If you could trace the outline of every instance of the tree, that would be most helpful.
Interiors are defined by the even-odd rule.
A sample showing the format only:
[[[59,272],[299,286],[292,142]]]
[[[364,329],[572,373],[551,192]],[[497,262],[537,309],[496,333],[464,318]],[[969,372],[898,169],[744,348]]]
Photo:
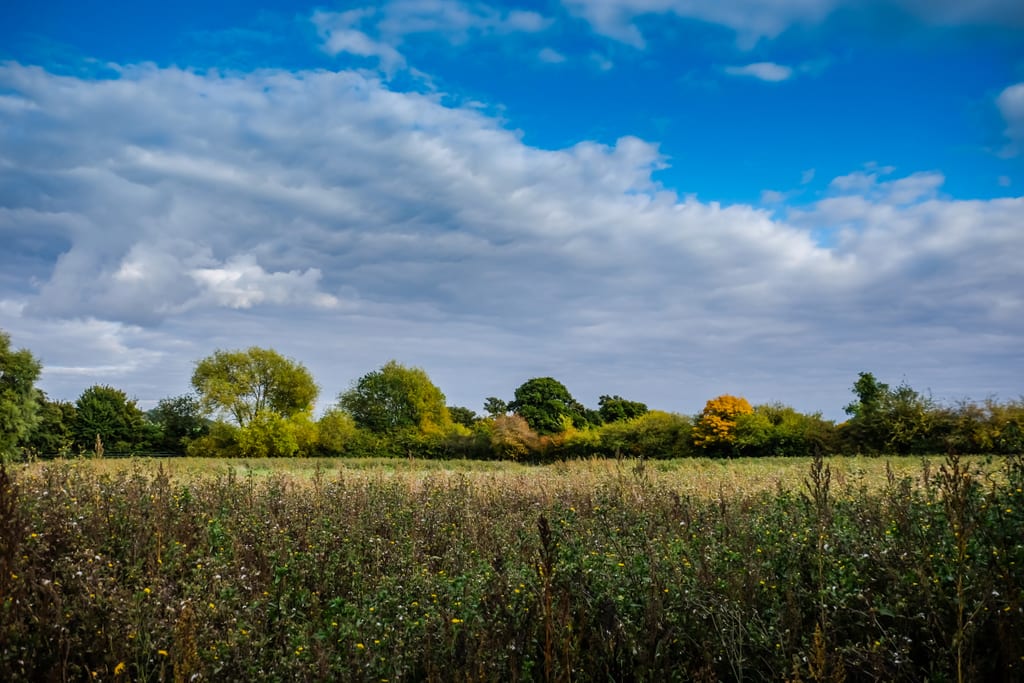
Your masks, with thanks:
[[[14,455],[19,441],[28,435],[38,420],[39,395],[34,385],[41,371],[41,365],[27,349],[11,350],[9,336],[0,330],[0,460],[5,460]]]
[[[483,408],[489,417],[496,417],[506,415],[508,411],[508,405],[506,401],[496,397],[489,397],[485,399]]]
[[[405,430],[418,430],[422,432],[449,428],[452,423],[445,401],[445,396],[432,382],[426,372],[419,368],[404,366],[392,359],[379,369],[366,374],[355,382],[351,388],[339,395],[338,406],[350,414],[358,426],[376,433],[393,433]]]
[[[126,394],[122,391],[106,385],[95,385],[85,390],[75,402],[75,420],[71,431],[77,448],[81,451],[91,450],[96,447],[97,438],[108,451],[129,451],[146,447],[148,439],[151,434],[147,429],[143,414],[134,400],[129,400]]]
[[[739,416],[752,413],[754,409],[745,398],[728,395],[722,395],[708,401],[699,416],[693,430],[694,444],[699,447],[722,454],[730,455],[734,452],[736,422]]]
[[[159,433],[154,445],[156,449],[177,453],[185,453],[189,442],[206,434],[209,430],[209,422],[204,416],[201,402],[193,395],[182,395],[161,399],[156,407],[146,413],[148,421],[158,428]]]
[[[76,420],[76,410],[74,404],[66,401],[49,401],[45,393],[39,391],[39,403],[38,422],[23,441],[23,446],[35,455],[70,455],[74,442],[72,430]]]
[[[284,357],[272,349],[252,347],[243,351],[216,351],[213,355],[198,362],[192,377],[192,385],[198,394],[203,408],[206,412],[229,416],[239,427],[245,427],[258,413],[270,411],[286,418],[298,412],[311,411],[319,392],[311,374],[302,364]]]
[[[599,412],[601,420],[605,423],[608,423],[636,418],[648,412],[648,407],[644,403],[629,401],[617,395],[613,396],[603,395],[599,397]]]
[[[459,406],[448,406],[448,411],[451,418],[454,423],[470,428],[478,418],[475,412],[471,409]]]
[[[524,418],[531,428],[539,434],[553,434],[562,430],[562,416],[568,417],[577,428],[587,427],[586,408],[573,398],[565,386],[551,377],[542,377],[528,380],[515,390],[515,399],[508,404],[508,409]]]

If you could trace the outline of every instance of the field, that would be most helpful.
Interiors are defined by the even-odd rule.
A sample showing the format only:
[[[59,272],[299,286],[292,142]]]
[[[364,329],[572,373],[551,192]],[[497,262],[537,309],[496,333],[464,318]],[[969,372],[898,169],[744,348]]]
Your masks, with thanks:
[[[539,467],[491,462],[380,460],[82,460],[9,466],[0,480],[0,680],[438,680],[692,680],[893,681],[1022,680],[1024,672],[1024,460],[953,459],[803,459],[568,462]]]

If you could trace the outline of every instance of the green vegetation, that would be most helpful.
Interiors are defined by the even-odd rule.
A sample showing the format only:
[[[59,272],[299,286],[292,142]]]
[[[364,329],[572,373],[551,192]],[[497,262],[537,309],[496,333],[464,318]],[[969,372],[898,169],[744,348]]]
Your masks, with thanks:
[[[943,460],[817,459],[572,461],[546,466],[395,459],[314,461],[305,459],[140,461],[91,459],[14,466],[0,472],[0,680],[686,680],[823,681],[1020,680],[1024,660],[1024,460],[1019,455],[990,462],[951,456]]]
[[[39,397],[34,385],[41,371],[41,366],[28,350],[14,350],[10,348],[10,337],[0,330],[0,461],[7,460],[16,452],[20,441],[28,436],[38,420],[38,411]]]
[[[183,456],[235,458],[288,457],[394,457],[444,459],[509,460],[538,464],[570,459],[637,457],[652,460],[693,457],[729,458],[863,454],[871,455],[984,454],[1006,455],[1024,452],[1024,399],[941,405],[904,384],[893,389],[867,372],[860,373],[852,388],[856,399],[845,407],[850,419],[839,424],[779,403],[752,405],[744,397],[724,395],[709,400],[701,412],[692,416],[651,409],[644,403],[609,394],[599,396],[597,409],[588,408],[554,377],[531,378],[515,389],[512,401],[492,396],[484,399],[482,417],[468,407],[446,405],[445,395],[424,370],[392,360],[358,378],[317,416],[315,402],[320,390],[303,364],[262,347],[218,352],[197,362],[191,381],[196,394],[164,398],[146,414],[120,390],[107,386],[88,387],[73,404],[51,401],[33,386],[40,368],[28,351],[10,352],[7,336],[1,337],[0,354],[0,445],[7,459],[51,458],[74,455],[111,456],[154,453]]]

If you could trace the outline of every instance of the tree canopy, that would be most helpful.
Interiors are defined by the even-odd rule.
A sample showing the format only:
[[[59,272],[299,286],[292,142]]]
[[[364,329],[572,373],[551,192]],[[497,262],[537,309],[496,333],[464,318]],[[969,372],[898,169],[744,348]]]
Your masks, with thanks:
[[[732,452],[735,442],[735,429],[739,416],[753,413],[753,409],[747,399],[730,395],[722,395],[706,402],[705,406],[694,427],[694,444],[706,449]]]
[[[146,446],[150,435],[147,431],[143,413],[137,406],[134,400],[130,400],[123,391],[106,385],[95,385],[85,390],[75,402],[75,415],[72,432],[75,445],[81,452],[95,448],[98,437],[107,449],[114,451],[127,451]]]
[[[39,393],[35,387],[35,383],[41,371],[41,365],[28,350],[11,350],[9,336],[0,330],[0,459],[5,459],[13,455],[18,443],[29,433],[36,423],[39,404]]]
[[[599,412],[601,420],[605,423],[631,419],[638,417],[648,412],[648,407],[644,403],[627,400],[617,395],[611,396],[603,395],[599,397]]]
[[[252,347],[246,350],[225,351],[221,350],[198,362],[192,377],[192,384],[205,411],[230,416],[239,426],[244,427],[260,413],[268,411],[286,417],[301,412],[311,411],[319,390],[310,372],[299,362],[286,358],[272,349]]]
[[[445,396],[438,387],[434,385],[425,371],[415,367],[407,367],[392,359],[379,369],[366,374],[356,381],[351,388],[339,395],[339,407],[351,415],[358,426],[376,433],[389,433],[410,429],[425,431],[451,426],[451,418],[445,403]]]
[[[524,418],[531,428],[540,434],[552,434],[562,430],[562,418],[567,416],[575,427],[581,428],[587,425],[586,408],[572,397],[569,391],[563,384],[551,377],[541,377],[527,380],[515,390],[514,400],[508,404],[508,409]]]

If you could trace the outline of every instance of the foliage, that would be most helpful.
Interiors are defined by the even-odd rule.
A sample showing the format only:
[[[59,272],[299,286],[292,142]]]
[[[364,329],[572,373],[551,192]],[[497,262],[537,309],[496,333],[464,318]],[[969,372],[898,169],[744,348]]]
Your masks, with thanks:
[[[355,382],[350,389],[339,395],[338,404],[341,409],[351,414],[359,427],[377,433],[391,433],[412,429],[426,431],[450,428],[451,420],[445,402],[445,396],[431,381],[426,372],[419,368],[410,368],[391,360],[379,369],[365,375]]]
[[[857,400],[844,408],[851,418],[843,427],[843,438],[849,446],[870,453],[891,453],[902,454],[935,452],[944,449],[944,442],[942,413],[931,399],[903,384],[893,389],[887,384],[879,382],[871,373],[861,372],[853,387]]]
[[[855,480],[842,481],[827,461],[812,461],[803,488],[744,482],[735,462],[722,466],[739,485],[725,497],[717,485],[685,496],[640,462],[614,464],[601,476],[516,474],[502,480],[441,469],[403,474],[346,470],[331,477],[319,469],[304,480],[279,474],[238,476],[235,467],[185,479],[140,462],[111,474],[98,472],[92,460],[0,472],[0,680],[751,680],[945,681],[1021,680],[1024,663],[1024,546],[1024,459],[1007,458],[997,475],[985,481],[969,462],[950,457],[936,471],[925,465],[914,475],[869,490]]]
[[[38,422],[24,440],[23,445],[26,451],[35,457],[70,456],[73,452],[74,439],[72,431],[76,416],[75,404],[64,401],[50,401],[44,392],[39,392],[39,403]]]
[[[242,456],[254,458],[283,457],[312,454],[317,444],[317,425],[308,412],[299,412],[287,417],[271,411],[260,411],[245,426],[240,428],[237,435],[237,445]]]
[[[506,401],[496,397],[489,397],[485,399],[483,407],[484,412],[491,417],[495,417],[507,414],[508,410],[508,405]]]
[[[459,406],[448,406],[448,411],[453,423],[469,428],[471,428],[478,417],[474,411],[468,408]]]
[[[9,335],[0,330],[0,461],[10,459],[15,453],[18,443],[29,434],[38,421],[39,396],[34,385],[40,374],[41,366],[27,349],[15,350],[11,348]]]
[[[189,442],[206,434],[209,430],[209,423],[204,416],[202,406],[198,399],[190,394],[161,399],[156,407],[146,413],[147,420],[158,428],[159,435],[153,444],[154,448],[161,451],[179,454],[185,454]]]
[[[608,423],[631,419],[639,417],[648,411],[648,407],[644,403],[627,400],[617,395],[613,396],[603,395],[599,397],[599,413],[602,423]]]
[[[809,415],[800,413],[791,407],[776,403],[756,406],[751,413],[737,415],[735,427],[735,446],[739,454],[746,457],[812,456],[818,453],[828,453],[834,451],[835,427],[831,422],[825,420],[817,413]]]
[[[611,422],[606,424],[600,428],[602,451],[605,456],[662,459],[692,456],[692,422],[688,417],[672,413],[654,410],[628,420]]]
[[[585,407],[573,398],[565,386],[551,377],[542,377],[528,380],[516,389],[514,400],[508,404],[508,409],[524,418],[531,428],[539,434],[552,434],[561,431],[563,416],[568,417],[578,429],[588,424]]]
[[[192,384],[205,411],[231,417],[239,427],[244,427],[260,413],[273,412],[285,418],[300,412],[311,411],[319,391],[310,373],[302,364],[282,356],[272,349],[252,347],[246,350],[230,351],[217,350],[213,355],[198,362],[192,377]]]
[[[753,408],[745,398],[728,395],[722,395],[708,401],[699,416],[693,430],[694,445],[716,454],[732,455],[735,449],[736,437],[735,433],[738,418],[742,415],[752,414]]]
[[[318,447],[320,453],[328,455],[338,455],[350,453],[359,439],[358,429],[351,415],[337,408],[330,408],[322,415],[318,422]]]
[[[74,422],[71,431],[76,449],[80,452],[93,451],[99,441],[107,452],[127,452],[148,449],[155,433],[145,420],[144,415],[134,400],[130,400],[123,391],[106,385],[94,385],[84,390],[75,403]]]
[[[541,439],[531,428],[523,415],[515,414],[511,415],[500,415],[490,419],[490,447],[496,458],[514,460],[533,460],[538,455],[541,447]]]

